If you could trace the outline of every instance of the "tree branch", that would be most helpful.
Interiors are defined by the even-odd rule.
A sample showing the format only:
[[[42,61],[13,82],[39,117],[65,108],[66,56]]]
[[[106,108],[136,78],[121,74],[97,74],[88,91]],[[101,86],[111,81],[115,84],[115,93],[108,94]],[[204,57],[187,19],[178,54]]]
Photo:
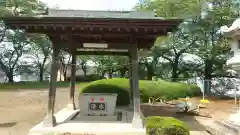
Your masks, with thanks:
[[[11,63],[13,56],[15,52],[15,49],[14,52],[13,50],[9,59],[8,64],[8,65],[11,70]]]
[[[167,60],[171,63],[173,63],[172,59],[169,58],[169,57],[162,55],[161,57]]]
[[[176,56],[177,54],[177,50],[175,46],[173,46],[173,49]]]
[[[0,43],[4,40],[6,33],[6,29],[7,31],[6,26],[3,31],[3,34],[1,36]]]
[[[177,54],[178,57],[188,49],[194,44],[197,39],[195,38],[189,45],[188,44],[186,48],[185,46],[185,48],[180,50]]]

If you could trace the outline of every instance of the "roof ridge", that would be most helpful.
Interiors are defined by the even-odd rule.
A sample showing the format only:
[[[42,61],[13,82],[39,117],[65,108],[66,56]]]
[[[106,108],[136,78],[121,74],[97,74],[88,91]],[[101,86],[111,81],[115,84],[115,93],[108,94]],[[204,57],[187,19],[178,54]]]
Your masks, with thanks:
[[[51,9],[51,8],[48,10],[53,11],[82,11],[97,12],[108,12],[123,13],[129,13],[133,12],[142,13],[152,13],[155,11],[149,12],[151,11],[142,11],[128,10],[89,10],[75,9]]]

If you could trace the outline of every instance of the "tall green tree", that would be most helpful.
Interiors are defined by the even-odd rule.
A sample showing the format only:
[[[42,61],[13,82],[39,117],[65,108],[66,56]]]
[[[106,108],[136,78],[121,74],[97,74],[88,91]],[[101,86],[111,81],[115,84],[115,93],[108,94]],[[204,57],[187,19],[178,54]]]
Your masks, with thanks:
[[[0,58],[1,56],[0,62],[0,66],[3,71],[4,71],[8,78],[8,81],[12,83],[14,74],[15,71],[21,56],[23,55],[23,52],[25,52],[26,46],[30,43],[23,30],[12,30],[6,29],[5,25],[2,22],[0,30],[1,38],[0,37],[1,45],[5,47],[4,48],[0,53]],[[38,14],[44,12],[45,4],[42,3],[37,0],[7,0],[3,2],[2,2],[0,6],[0,17],[13,16],[11,17],[20,16],[30,16]]]
[[[233,14],[232,9],[231,10],[232,5],[231,1],[224,1],[211,0],[207,1],[209,5],[212,5],[206,10],[205,11],[205,16],[199,16],[199,18],[193,21],[196,21],[190,25],[192,25],[192,31],[194,31],[194,36],[198,37],[198,41],[199,45],[198,48],[193,50],[194,54],[199,56],[200,57],[204,60],[205,67],[203,71],[203,75],[205,80],[205,88],[206,94],[211,94],[210,87],[211,89],[211,80],[213,76],[214,73],[219,72],[224,72],[226,60],[226,56],[229,51],[229,44],[227,41],[219,31],[221,26],[231,23],[235,15]]]
[[[200,13],[201,9],[202,8],[200,8],[203,2],[203,0],[144,0],[140,2],[134,7],[135,10],[142,11],[154,11],[154,9],[159,17],[169,18],[174,17],[183,18],[187,18],[195,16],[195,15]]]
[[[105,73],[108,73],[110,79],[111,78],[112,78],[113,73],[114,73],[118,72],[121,77],[124,77],[126,73],[128,70],[128,59],[127,57],[113,56],[95,56],[97,57],[93,57],[93,61],[96,63],[97,67],[97,70],[99,74],[100,72],[100,76],[104,77]]]
[[[196,39],[193,38],[191,34],[186,32],[186,28],[188,31],[189,27],[188,25],[182,25],[182,27],[177,30],[178,31],[171,34],[166,38],[160,38],[156,41],[155,45],[152,49],[152,55],[153,60],[149,63],[145,60],[145,63],[149,78],[150,80],[151,76],[150,74],[153,74],[152,70],[156,70],[156,65],[159,65],[159,58],[163,58],[168,61],[172,70],[171,73],[171,80],[173,81],[177,81],[178,76],[182,73],[179,71],[179,67],[180,61],[182,54],[186,53],[195,43]],[[153,11],[155,10],[157,14],[159,17],[170,18],[174,17],[187,19],[195,17],[198,14],[200,14],[201,10],[202,1],[196,0],[178,0],[180,1],[172,0],[145,0],[142,2],[137,4],[135,8],[136,10]],[[161,73],[157,73],[155,74],[159,74]]]
[[[13,31],[7,31],[6,36],[7,34],[6,40],[0,45],[4,48],[0,50],[0,66],[3,72],[5,72],[5,73],[8,78],[8,82],[13,83],[14,80],[13,79],[16,68],[19,63],[20,58],[23,54],[25,50],[26,52],[27,47],[25,47],[29,44],[29,40],[26,37],[24,32],[20,30],[17,30]]]
[[[5,0],[5,2],[1,3],[0,15],[1,17],[8,16],[32,16],[40,13],[40,14],[45,12],[46,4],[43,3],[43,2],[36,0]]]
[[[195,43],[197,39],[182,29],[181,29],[176,32],[171,34],[165,41],[163,41],[159,44],[154,46],[153,49],[153,56],[156,57],[161,57],[168,61],[171,66],[172,71],[171,72],[171,81],[176,82],[174,81],[178,81],[178,76],[182,73],[179,67],[183,54],[189,52],[189,50],[197,43]]]
[[[156,56],[157,55],[161,56],[172,63],[171,65],[172,71],[172,77],[176,79],[181,71],[179,67],[179,61],[181,57],[180,52],[186,53],[190,53],[199,56],[204,62],[204,70],[197,69],[196,71],[203,75],[205,79],[206,85],[206,89],[211,87],[208,82],[212,81],[211,80],[213,74],[217,72],[223,72],[225,69],[226,56],[229,49],[229,45],[225,38],[220,34],[219,29],[222,25],[229,24],[236,16],[236,14],[239,15],[239,5],[232,3],[232,1],[224,0],[182,0],[178,1],[170,0],[157,0],[153,1],[149,0],[145,0],[137,5],[135,9],[140,10],[149,10],[153,11],[154,9],[157,11],[157,15],[168,18],[171,17],[178,17],[186,19],[183,24],[186,25],[181,28],[176,32],[171,35],[167,40],[169,42],[156,42],[156,46],[152,49]],[[187,28],[187,31],[179,37],[179,33],[183,30],[186,31]],[[180,64],[182,69],[189,69],[189,67],[185,67]],[[195,40],[194,46],[190,42]],[[188,38],[185,38],[185,35],[188,35]]]
[[[114,58],[117,66],[116,67],[117,72],[118,72],[120,77],[126,77],[126,73],[128,73],[129,68],[129,64],[132,64],[128,62],[130,62],[128,57],[124,56],[118,56],[120,57],[116,56]]]
[[[35,60],[34,60],[36,65],[39,70],[39,81],[42,82],[44,78],[42,77],[44,77],[44,73],[46,69],[47,60],[49,60],[49,56],[50,56],[52,50],[51,46],[51,42],[47,37],[46,35],[38,36],[40,35],[36,36],[35,36],[30,39],[31,43],[31,51],[30,53],[34,56]]]
[[[87,71],[88,73],[89,68],[87,64],[88,64],[89,60],[91,60],[91,57],[86,55],[82,56],[84,55],[80,56],[79,56],[77,60],[79,64],[79,66],[82,70],[84,74],[84,77],[88,76],[87,75]]]

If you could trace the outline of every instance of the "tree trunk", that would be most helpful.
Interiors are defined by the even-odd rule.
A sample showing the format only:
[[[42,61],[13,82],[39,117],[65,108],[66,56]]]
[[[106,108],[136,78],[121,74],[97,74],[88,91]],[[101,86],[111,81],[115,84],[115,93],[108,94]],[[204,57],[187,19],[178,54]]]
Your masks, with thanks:
[[[113,72],[111,68],[108,73],[109,75],[110,80],[113,76]]]
[[[152,80],[152,78],[154,74],[153,67],[151,65],[147,65],[147,80]]]
[[[88,76],[87,75],[87,71],[86,62],[81,62],[81,67],[84,74],[84,77]]]
[[[84,76],[85,78],[87,75],[87,71],[85,70],[83,70]]]
[[[43,82],[43,77],[45,64],[47,59],[46,55],[43,60],[42,64],[40,64],[40,70],[39,81],[42,82]]]
[[[175,58],[174,63],[172,65],[172,75],[171,79],[173,79],[170,81],[175,82],[179,80],[177,80],[178,78],[178,72],[177,74],[178,68],[178,62],[179,64],[178,58]]]
[[[43,74],[44,70],[42,65],[40,68],[39,79],[40,82],[43,82]]]
[[[14,83],[13,76],[13,71],[11,71],[6,74],[8,78],[8,83],[12,83],[13,84]]]
[[[120,75],[120,77],[125,77],[126,71],[129,70],[125,67],[119,69]]]
[[[124,70],[120,70],[120,77],[124,78],[125,76],[125,71]]]
[[[102,70],[101,73],[101,77],[104,78],[106,78],[104,76],[106,72],[106,70]]]
[[[63,71],[64,82],[65,81],[67,80],[67,70]]]
[[[8,82],[13,84],[14,83],[13,76],[9,76],[8,78]]]
[[[83,66],[82,64],[82,70],[85,78],[87,75],[87,69],[84,64]]]
[[[211,96],[212,92],[211,94],[211,84],[213,65],[212,60],[207,59],[206,61],[205,59],[205,65],[204,80],[204,92],[206,96]]]
[[[60,70],[62,74],[63,72],[63,78],[65,82],[67,79],[67,75],[68,65],[65,65],[63,62],[61,65],[61,70]],[[60,77],[61,77],[61,76],[60,75]]]

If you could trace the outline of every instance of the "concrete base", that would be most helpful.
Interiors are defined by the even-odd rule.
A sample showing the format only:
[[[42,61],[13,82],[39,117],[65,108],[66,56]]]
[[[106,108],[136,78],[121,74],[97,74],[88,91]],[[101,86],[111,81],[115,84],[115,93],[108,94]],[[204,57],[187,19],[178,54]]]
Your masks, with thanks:
[[[66,108],[57,113],[55,116],[56,117],[57,125],[53,127],[45,126],[43,122],[37,125],[30,130],[29,135],[44,135],[48,134],[61,135],[84,135],[82,134],[89,135],[143,135],[147,134],[145,128],[133,128],[132,124],[133,120],[133,113],[132,109],[124,108],[126,109],[122,108],[116,109],[117,112],[122,111],[123,111],[122,121],[117,121],[114,119],[109,119],[105,121],[98,121],[98,119],[92,119],[90,122],[88,119],[88,121],[84,118],[82,119],[81,115],[78,115],[80,111],[78,108],[78,110],[74,110]]]
[[[133,117],[132,123],[132,127],[135,128],[140,128],[138,129],[144,128],[144,123],[142,119],[140,118]]]
[[[43,122],[44,125],[50,127],[56,126],[57,122],[56,124],[56,120],[55,116],[49,117],[47,115]]]

